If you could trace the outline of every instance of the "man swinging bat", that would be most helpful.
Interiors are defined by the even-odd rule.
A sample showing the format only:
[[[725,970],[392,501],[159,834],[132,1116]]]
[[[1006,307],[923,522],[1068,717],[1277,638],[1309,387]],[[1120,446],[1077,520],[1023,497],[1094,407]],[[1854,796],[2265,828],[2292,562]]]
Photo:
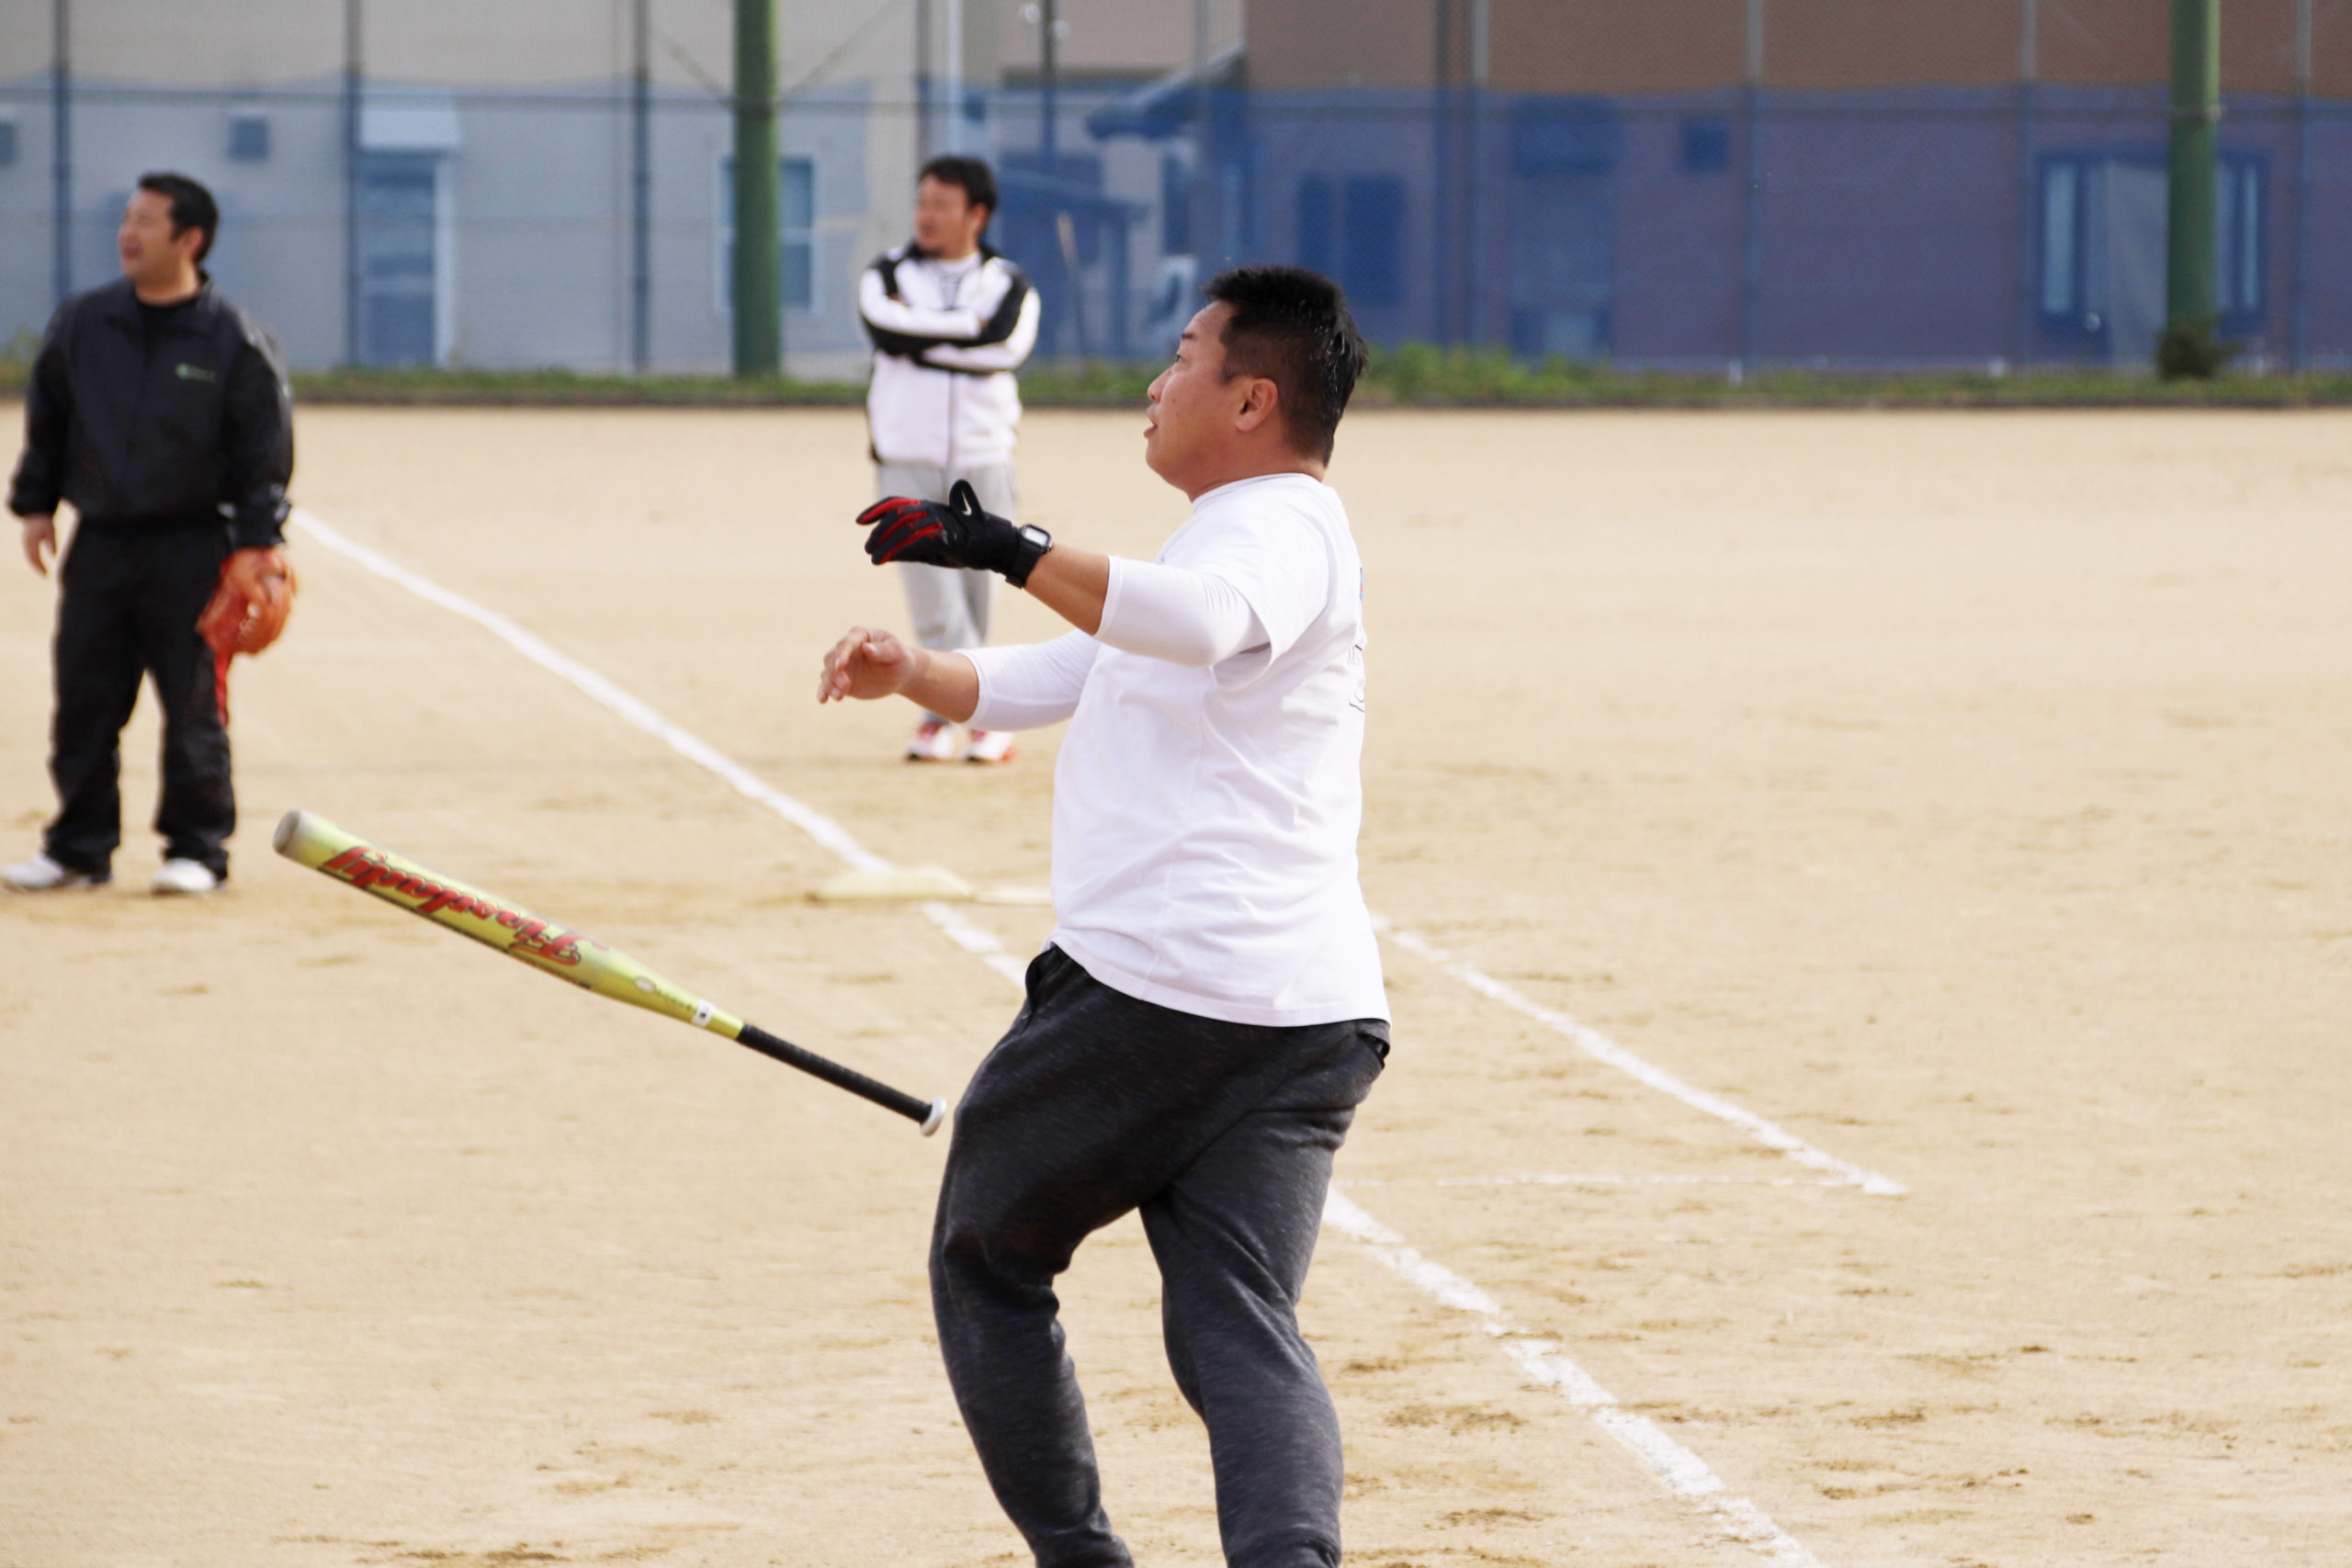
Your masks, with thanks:
[[[946,503],[891,499],[863,513],[870,557],[996,570],[1078,628],[1044,645],[934,652],[877,629],[854,628],[826,655],[819,701],[899,695],[956,721],[1003,731],[1070,721],[1056,770],[1052,879],[1057,926],[1026,974],[1027,1001],[958,1104],[931,1247],[934,1311],[951,1383],[992,1488],[1044,1568],[1124,1568],[1132,1559],[1103,1512],[1086,1412],[1063,1341],[1053,1283],[1087,1235],[1138,1209],[1163,1279],[1163,1325],[1171,1371],[1210,1434],[1224,1553],[1238,1568],[1329,1568],[1339,1562],[1342,1461],[1335,1410],[1294,1315],[1317,1238],[1331,1160],[1388,1052],[1387,1008],[1375,940],[1356,875],[1364,709],[1362,569],[1343,506],[1322,475],[1366,352],[1337,288],[1313,273],[1270,266],[1222,274],[1150,392],[1145,461],[1194,503],[1152,563],[1092,554],[983,512],[967,490]]]

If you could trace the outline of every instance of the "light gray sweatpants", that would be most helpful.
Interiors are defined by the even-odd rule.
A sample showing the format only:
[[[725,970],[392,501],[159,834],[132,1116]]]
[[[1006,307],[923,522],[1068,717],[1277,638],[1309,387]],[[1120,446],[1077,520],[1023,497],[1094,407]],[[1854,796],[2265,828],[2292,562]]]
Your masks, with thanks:
[[[898,563],[914,637],[922,648],[949,652],[985,645],[998,578],[990,572],[903,562]],[[984,511],[1014,519],[1018,503],[1014,469],[1011,463],[956,470],[936,466],[882,462],[876,468],[876,499],[903,495],[944,503],[957,477],[969,480]]]

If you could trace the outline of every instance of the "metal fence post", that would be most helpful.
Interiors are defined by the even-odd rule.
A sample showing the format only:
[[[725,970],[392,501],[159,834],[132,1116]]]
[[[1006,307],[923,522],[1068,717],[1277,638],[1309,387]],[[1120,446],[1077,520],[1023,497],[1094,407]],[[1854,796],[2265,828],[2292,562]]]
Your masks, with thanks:
[[[964,62],[964,0],[947,0],[944,79],[944,94],[947,103],[947,118],[944,134],[944,151],[952,154],[962,152],[962,126],[965,111]]]
[[[634,0],[631,110],[631,201],[630,356],[633,368],[641,375],[650,367],[651,264],[650,252],[650,0]]]
[[[1491,72],[1491,0],[1470,0],[1469,76],[1469,111],[1466,130],[1468,169],[1464,192],[1464,243],[1466,288],[1464,340],[1475,348],[1487,341],[1489,315],[1486,227],[1488,221],[1487,194],[1487,118]]]
[[[2037,161],[2039,92],[2038,45],[2039,0],[2021,0],[2018,138],[2019,155],[2017,204],[2018,247],[2013,362],[2021,368],[2031,361],[2039,308],[2040,211]]]
[[[1454,263],[1459,250],[1454,196],[1455,152],[1453,140],[1456,11],[1454,0],[1436,0],[1432,68],[1432,88],[1429,104],[1431,169],[1431,226],[1430,327],[1432,340],[1442,346],[1454,343]]]
[[[1736,370],[1743,378],[1753,369],[1758,345],[1760,294],[1762,284],[1762,192],[1764,175],[1759,148],[1761,126],[1760,99],[1764,75],[1766,42],[1764,0],[1746,0],[1744,123],[1747,178],[1742,216],[1739,351]]]
[[[70,57],[71,25],[70,0],[53,0],[51,88],[52,132],[52,289],[57,304],[62,305],[73,288],[72,225],[71,62]]]
[[[1057,0],[1041,0],[1041,137],[1043,171],[1048,179],[1058,179],[1058,36],[1060,26]],[[1075,289],[1075,279],[1069,286]]]
[[[356,366],[363,362],[365,344],[363,315],[364,291],[360,183],[362,94],[364,85],[363,0],[345,0],[345,54],[343,98],[345,227],[345,364]]]
[[[933,45],[934,41],[933,0],[915,0],[912,21],[913,38],[913,116],[915,138],[915,161],[918,168],[932,156],[935,143]]]
[[[1204,284],[1211,269],[1206,245],[1212,214],[1213,107],[1207,75],[1212,24],[1210,0],[1194,0],[1192,50],[1193,159],[1186,187],[1185,241],[1187,249],[1193,258],[1195,282]]]
[[[2297,83],[2291,277],[2292,299],[2290,351],[2290,369],[2299,372],[2308,369],[2309,212],[2312,185],[2311,150],[2313,56],[2313,0],[2297,0],[2296,72]]]

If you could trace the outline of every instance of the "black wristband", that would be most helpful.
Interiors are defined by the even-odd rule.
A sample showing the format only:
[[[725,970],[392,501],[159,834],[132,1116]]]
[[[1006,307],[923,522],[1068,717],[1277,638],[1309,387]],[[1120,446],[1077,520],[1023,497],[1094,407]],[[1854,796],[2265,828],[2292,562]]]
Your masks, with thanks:
[[[1020,525],[1015,532],[1015,554],[1013,561],[1002,570],[1002,575],[1015,588],[1024,588],[1034,568],[1053,547],[1052,537],[1046,530],[1035,525]]]

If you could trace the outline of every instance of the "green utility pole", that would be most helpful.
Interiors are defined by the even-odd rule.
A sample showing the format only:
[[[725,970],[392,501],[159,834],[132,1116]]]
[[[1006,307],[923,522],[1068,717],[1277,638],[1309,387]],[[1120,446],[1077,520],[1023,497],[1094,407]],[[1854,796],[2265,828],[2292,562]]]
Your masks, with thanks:
[[[734,113],[732,183],[734,238],[730,285],[733,321],[733,372],[739,378],[772,376],[780,368],[782,347],[780,285],[780,183],[777,122],[776,0],[735,0]]]
[[[2172,0],[2171,109],[2166,299],[2168,333],[2210,334],[2216,312],[2217,241],[2217,144],[2220,116],[2220,0]]]

